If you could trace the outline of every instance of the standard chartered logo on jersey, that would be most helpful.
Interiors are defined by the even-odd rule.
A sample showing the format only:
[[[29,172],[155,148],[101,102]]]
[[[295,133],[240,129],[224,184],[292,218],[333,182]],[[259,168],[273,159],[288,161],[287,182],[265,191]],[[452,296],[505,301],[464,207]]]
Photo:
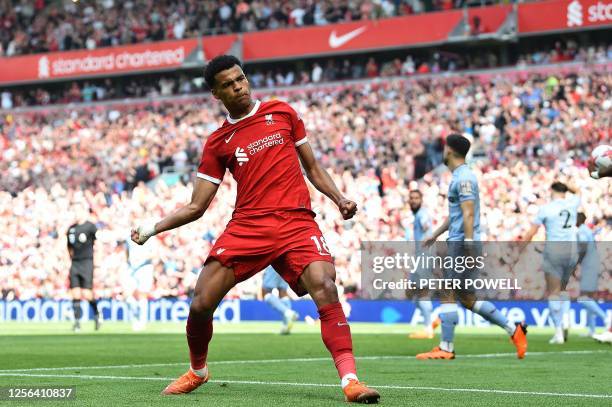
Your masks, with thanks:
[[[246,149],[248,152],[248,154],[252,156],[266,148],[282,144],[284,143],[284,139],[280,132],[275,132],[277,133],[271,134],[249,144]]]
[[[605,2],[599,1],[587,8],[587,14],[586,18],[588,23],[594,23],[612,21],[612,1]],[[567,6],[567,27],[581,27],[584,23],[584,12],[582,3],[578,0],[574,0]]]
[[[568,6],[567,11],[567,23],[568,27],[581,26],[583,25],[583,12],[581,3],[577,0],[573,0]]]

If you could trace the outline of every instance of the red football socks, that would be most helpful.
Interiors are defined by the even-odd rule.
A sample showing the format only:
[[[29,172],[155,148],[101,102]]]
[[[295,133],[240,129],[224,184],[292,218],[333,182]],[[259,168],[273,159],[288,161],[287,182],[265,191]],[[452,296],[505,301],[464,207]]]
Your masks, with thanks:
[[[198,370],[203,369],[206,363],[206,359],[208,350],[208,346],[213,334],[213,327],[212,318],[206,320],[202,320],[197,318],[193,318],[191,312],[187,320],[186,335],[190,353],[191,368],[194,370]]]
[[[356,374],[355,362],[352,347],[352,341],[350,329],[340,303],[336,302],[322,307],[318,311],[320,316],[322,340],[332,356],[340,378],[348,374]]]

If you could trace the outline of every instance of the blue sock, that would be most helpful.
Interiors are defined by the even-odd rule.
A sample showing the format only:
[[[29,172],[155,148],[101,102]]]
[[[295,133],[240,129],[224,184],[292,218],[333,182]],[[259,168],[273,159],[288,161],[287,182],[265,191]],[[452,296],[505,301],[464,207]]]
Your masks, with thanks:
[[[269,305],[276,310],[284,317],[285,311],[288,309],[281,299],[277,296],[271,293],[267,293],[264,297],[265,302]]]
[[[513,335],[515,330],[515,325],[509,322],[507,318],[496,308],[494,304],[488,301],[476,301],[473,306],[472,311],[483,317],[486,320],[498,326],[507,331],[509,335]]]
[[[562,303],[558,297],[553,299],[549,299],[548,304],[549,308],[550,316],[555,327],[560,327],[562,320]]]
[[[604,321],[606,320],[606,314],[600,306],[596,301],[590,298],[583,296],[578,299],[579,304],[586,309],[589,313],[597,316]]]
[[[571,302],[570,295],[566,292],[562,292],[560,296],[561,300],[562,300],[561,305],[561,311],[562,325],[564,329],[569,329],[571,324],[570,318]]]
[[[291,303],[291,299],[287,296],[284,297],[280,299],[283,304],[284,304],[287,309],[292,309]]]
[[[441,321],[441,339],[440,348],[450,352],[454,351],[454,344],[453,344],[455,328],[458,322],[457,304],[442,304],[440,308],[439,317]]]
[[[591,335],[595,333],[596,327],[596,314],[590,311],[587,311],[587,321],[588,333]]]
[[[421,313],[423,317],[423,323],[425,327],[430,327],[431,325],[431,316],[433,309],[433,305],[431,301],[432,300],[421,299],[417,300],[416,305],[421,312]]]

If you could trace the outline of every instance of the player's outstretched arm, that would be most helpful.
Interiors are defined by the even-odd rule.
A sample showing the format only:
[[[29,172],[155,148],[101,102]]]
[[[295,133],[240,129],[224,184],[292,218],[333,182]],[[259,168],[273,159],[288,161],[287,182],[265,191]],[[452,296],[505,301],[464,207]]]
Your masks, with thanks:
[[[203,179],[196,178],[190,203],[182,207],[155,224],[152,223],[139,226],[131,231],[131,237],[133,241],[139,244],[143,244],[152,236],[162,232],[176,228],[199,219],[204,213],[212,201],[218,189],[219,185]]]
[[[357,204],[354,202],[343,197],[343,196],[336,186],[334,182],[327,172],[327,171],[320,167],[315,158],[309,143],[305,143],[297,147],[298,154],[307,176],[311,183],[322,193],[332,200],[338,207],[342,215],[345,220],[352,218],[357,211]]]

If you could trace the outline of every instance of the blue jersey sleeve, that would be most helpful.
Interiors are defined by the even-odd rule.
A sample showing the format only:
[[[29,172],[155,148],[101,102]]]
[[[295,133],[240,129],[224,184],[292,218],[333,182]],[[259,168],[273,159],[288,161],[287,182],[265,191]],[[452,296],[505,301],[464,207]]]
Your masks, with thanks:
[[[540,207],[536,216],[532,223],[540,226],[544,224],[546,217],[546,211],[545,207]]]
[[[460,179],[457,183],[459,202],[471,201],[475,201],[477,198],[476,194],[477,186],[473,180],[467,179]]]
[[[577,210],[579,208],[581,201],[580,196],[576,195],[573,195],[568,199],[571,206],[574,210]]]

